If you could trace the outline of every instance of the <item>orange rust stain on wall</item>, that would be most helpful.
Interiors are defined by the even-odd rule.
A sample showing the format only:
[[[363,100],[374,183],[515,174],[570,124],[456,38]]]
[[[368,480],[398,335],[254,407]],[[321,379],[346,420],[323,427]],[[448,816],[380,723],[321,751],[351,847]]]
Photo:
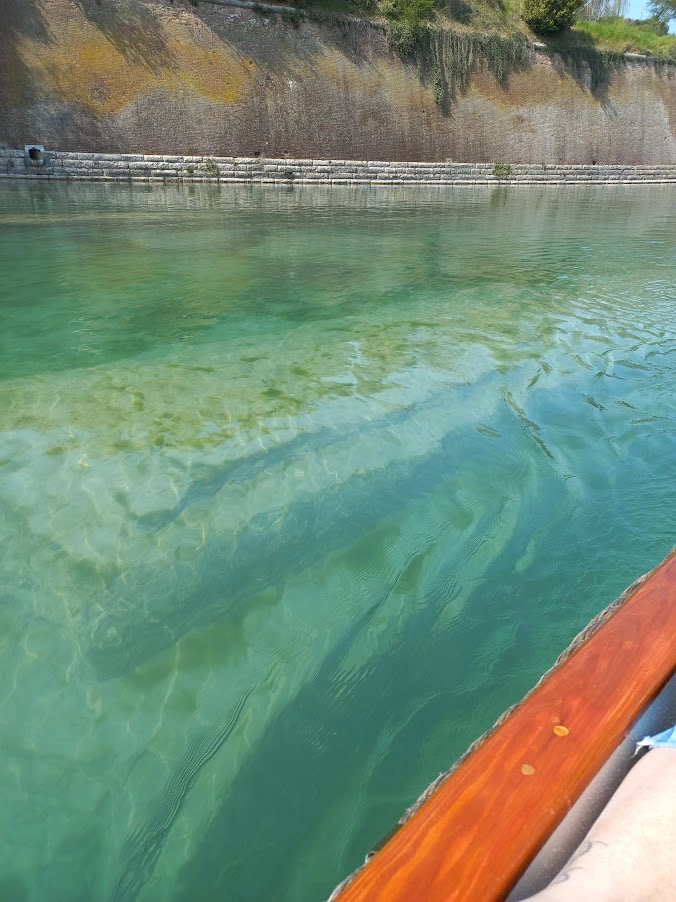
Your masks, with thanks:
[[[575,80],[569,73],[559,72],[550,64],[540,64],[524,72],[511,73],[507,85],[503,87],[486,69],[481,69],[473,75],[470,85],[469,95],[479,95],[498,107],[505,109],[511,109],[555,103],[577,108],[581,106],[596,107],[598,103],[589,90]]]
[[[415,73],[400,64],[391,64],[386,60],[371,59],[369,66],[359,66],[349,60],[342,54],[335,52],[327,52],[314,62],[308,74],[325,82],[334,89],[341,89],[355,97],[375,98],[380,97],[390,102],[393,107],[403,106],[417,109],[425,107],[430,111],[437,111],[431,86],[423,85]]]
[[[170,42],[169,47],[173,52],[177,67],[169,71],[163,83],[171,89],[188,88],[208,100],[229,105],[243,102],[251,82],[255,79],[257,72],[255,65],[246,60],[240,60],[227,52],[222,46],[198,47],[185,41],[178,40]]]
[[[22,42],[20,52],[25,63],[42,83],[46,92],[56,93],[63,100],[80,105],[91,112],[102,114],[118,112],[127,106],[155,80],[154,74],[142,65],[130,63],[105,37],[83,21],[81,27],[70,26],[64,29],[60,42],[48,45],[28,40]]]
[[[189,91],[209,100],[229,105],[242,102],[256,73],[250,62],[239,59],[214,37],[203,46],[198,46],[187,29],[171,29],[178,34],[166,34],[166,51],[160,60],[146,61],[136,54],[126,54],[85,18],[72,18],[61,24],[57,41],[49,44],[28,39],[21,41],[20,53],[24,63],[42,84],[45,94],[56,94],[62,100],[78,105],[98,116],[118,113],[156,87],[171,91]]]

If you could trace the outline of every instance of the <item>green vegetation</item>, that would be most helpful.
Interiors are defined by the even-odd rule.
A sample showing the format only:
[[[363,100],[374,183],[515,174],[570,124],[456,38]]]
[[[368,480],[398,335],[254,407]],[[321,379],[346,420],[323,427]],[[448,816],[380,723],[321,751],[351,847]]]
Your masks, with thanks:
[[[493,167],[493,174],[496,178],[501,179],[510,177],[512,172],[511,165],[503,163],[495,163]]]
[[[297,8],[292,11],[290,10],[285,10],[281,12],[282,20],[295,27],[299,26],[304,16],[303,11]]]
[[[536,34],[545,35],[557,33],[571,27],[574,23],[582,4],[581,0],[523,0],[523,19]]]
[[[433,85],[436,103],[445,111],[452,100],[467,90],[472,73],[482,67],[488,69],[500,84],[505,84],[510,71],[523,67],[527,64],[530,51],[527,39],[522,35],[505,36],[455,30],[435,24],[429,27],[417,29],[410,46],[408,53],[417,63],[422,78]]]
[[[416,65],[424,82],[429,85],[439,108],[447,114],[454,100],[467,90],[473,73],[483,68],[491,72],[499,83],[506,85],[510,73],[528,66],[535,43],[544,42],[551,51],[559,55],[570,72],[594,92],[602,90],[613,68],[620,65],[623,53],[633,52],[652,56],[656,61],[676,63],[676,36],[668,35],[664,11],[648,20],[638,21],[607,13],[625,9],[624,0],[597,0],[594,9],[588,2],[584,9],[585,15],[595,15],[595,20],[581,18],[582,0],[302,0],[305,17],[338,26],[346,36],[371,28],[386,28],[390,47]],[[652,4],[673,4],[676,8],[676,0],[652,0]]]
[[[651,55],[663,60],[676,61],[676,35],[665,34],[663,30],[664,26],[659,20],[647,20],[640,22],[620,17],[593,22],[581,20],[577,22],[574,31],[587,37],[596,46],[620,53],[633,52]]]
[[[417,37],[423,23],[430,19],[434,12],[434,0],[380,0],[380,11],[389,21],[389,38],[391,46],[404,54],[411,54],[414,49]]]
[[[607,82],[613,68],[621,64],[622,56],[620,52],[596,47],[586,34],[578,30],[577,26],[556,36],[551,36],[547,42],[550,51],[560,56],[569,72],[594,92],[600,91]]]
[[[666,26],[670,20],[676,19],[676,0],[650,0],[649,7],[655,19]]]
[[[441,67],[436,62],[432,68],[432,77],[433,81],[435,101],[438,107],[443,107],[445,99],[445,86],[441,71]]]
[[[300,0],[299,4],[309,18],[335,18],[335,24],[348,25],[347,19],[381,22],[387,26],[390,45],[404,55],[419,58],[421,47],[435,44],[435,37],[421,36],[421,32],[451,31],[465,47],[470,44],[480,59],[489,56],[496,62],[488,66],[498,73],[502,68],[498,60],[512,43],[517,45],[508,53],[521,60],[523,42],[545,40],[557,53],[563,46],[569,56],[609,52],[611,62],[617,53],[632,52],[653,55],[661,60],[676,61],[676,35],[667,34],[667,22],[676,6],[676,0],[652,0],[653,18],[641,21],[628,19],[618,15],[603,16],[593,21],[580,17],[582,0]],[[443,69],[438,60],[433,60],[428,67],[431,80],[438,94],[443,77]],[[506,72],[511,64],[508,60]]]

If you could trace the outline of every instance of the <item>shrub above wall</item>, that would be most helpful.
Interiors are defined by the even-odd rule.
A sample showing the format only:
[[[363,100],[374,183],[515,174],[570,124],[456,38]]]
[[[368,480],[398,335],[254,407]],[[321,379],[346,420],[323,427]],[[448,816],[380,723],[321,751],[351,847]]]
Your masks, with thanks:
[[[523,0],[523,18],[530,28],[538,34],[543,35],[554,34],[572,26],[575,22],[583,3],[578,0]]]

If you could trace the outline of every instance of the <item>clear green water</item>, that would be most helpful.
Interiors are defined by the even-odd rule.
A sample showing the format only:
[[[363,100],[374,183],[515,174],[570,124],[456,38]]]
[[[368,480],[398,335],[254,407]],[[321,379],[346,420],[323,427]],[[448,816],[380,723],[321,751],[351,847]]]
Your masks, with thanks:
[[[323,899],[434,777],[528,688],[590,617],[669,551],[676,531],[676,333],[674,188],[508,190],[164,188],[1,185],[0,190],[0,829],[0,897],[4,900],[215,900],[301,902]]]

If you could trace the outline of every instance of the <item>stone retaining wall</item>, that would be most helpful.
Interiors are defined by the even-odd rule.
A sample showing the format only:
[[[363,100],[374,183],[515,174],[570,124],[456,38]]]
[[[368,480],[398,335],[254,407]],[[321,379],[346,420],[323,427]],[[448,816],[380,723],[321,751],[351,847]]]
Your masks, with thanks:
[[[43,161],[32,161],[23,150],[0,150],[0,178],[17,179],[155,182],[174,181],[298,184],[469,184],[559,184],[676,183],[676,166],[564,165],[443,163],[280,159],[162,155],[45,152]]]
[[[70,151],[196,155],[334,160],[444,161],[448,159],[539,164],[676,165],[676,65],[628,55],[605,61],[594,51],[560,55],[532,45],[519,65],[507,65],[510,47],[488,51],[468,33],[444,32],[442,43],[415,62],[392,51],[383,24],[341,16],[294,23],[273,12],[181,0],[0,0],[0,143],[14,148],[34,143]]]

